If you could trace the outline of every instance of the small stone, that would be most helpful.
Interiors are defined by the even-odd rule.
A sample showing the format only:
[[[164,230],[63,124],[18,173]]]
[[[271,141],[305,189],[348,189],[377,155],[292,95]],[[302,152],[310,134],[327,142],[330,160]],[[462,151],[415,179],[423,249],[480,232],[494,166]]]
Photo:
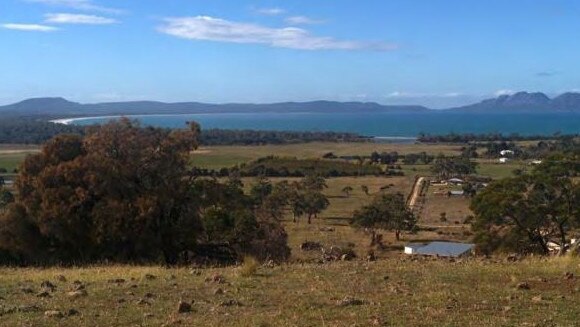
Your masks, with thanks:
[[[158,278],[154,275],[150,274],[145,274],[145,276],[144,276],[146,280],[154,280]]]
[[[72,291],[67,293],[67,296],[70,298],[75,299],[77,298],[84,297],[88,296],[88,294],[86,290],[82,289],[80,290]]]
[[[503,309],[504,312],[507,312],[512,310],[512,307],[510,306],[504,306]]]
[[[522,290],[529,290],[530,288],[530,287],[529,283],[525,282],[521,282],[517,284],[516,288]]]
[[[179,313],[188,313],[192,311],[192,307],[191,304],[184,301],[180,301],[178,304],[177,311]]]
[[[43,298],[50,298],[51,296],[49,292],[45,291],[41,292],[36,295],[36,297]]]
[[[340,306],[347,306],[362,305],[366,303],[362,300],[358,299],[348,296],[347,296],[341,300],[337,301],[337,305]]]
[[[543,299],[542,295],[540,295],[532,297],[532,301],[537,303],[540,302],[544,301],[544,297]]]
[[[64,316],[64,315],[61,311],[55,310],[49,310],[44,312],[45,317],[54,318],[63,318]]]
[[[32,288],[28,287],[23,287],[22,286],[21,291],[26,294],[30,294],[34,293],[34,290]]]
[[[75,316],[79,314],[79,311],[73,308],[74,309],[69,309],[67,313],[67,316]]]
[[[231,300],[222,301],[220,304],[220,305],[225,307],[236,306],[242,306],[242,304],[238,301],[234,299],[229,299]]]
[[[41,284],[41,288],[47,290],[51,292],[54,292],[56,288],[56,286],[52,283],[49,281],[43,281]]]

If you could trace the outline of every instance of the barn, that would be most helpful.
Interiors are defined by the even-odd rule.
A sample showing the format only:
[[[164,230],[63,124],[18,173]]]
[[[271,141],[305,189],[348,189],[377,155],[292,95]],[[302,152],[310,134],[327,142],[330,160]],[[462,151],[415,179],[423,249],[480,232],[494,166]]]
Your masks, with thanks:
[[[467,256],[472,254],[475,246],[474,244],[470,244],[462,243],[450,242],[437,241],[426,244],[414,243],[406,245],[404,251],[405,254],[418,255],[430,256],[445,257],[462,257]]]

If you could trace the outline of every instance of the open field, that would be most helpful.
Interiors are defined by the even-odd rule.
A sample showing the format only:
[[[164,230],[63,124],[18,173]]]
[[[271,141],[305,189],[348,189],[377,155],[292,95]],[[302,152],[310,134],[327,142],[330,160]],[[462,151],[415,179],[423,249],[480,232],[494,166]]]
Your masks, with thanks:
[[[326,153],[331,152],[338,156],[357,155],[361,155],[369,156],[373,151],[382,152],[389,152],[396,151],[400,154],[416,153],[425,151],[430,154],[436,155],[440,153],[451,155],[459,153],[459,146],[451,145],[401,144],[365,143],[324,143],[317,142],[305,144],[277,145],[251,146],[230,146],[200,147],[196,156],[195,152],[192,160],[195,165],[203,168],[218,169],[224,167],[228,167],[271,155],[285,157],[283,156],[302,158],[320,158]]]
[[[242,277],[236,268],[204,269],[114,266],[80,268],[20,269],[0,268],[1,315],[0,325],[6,326],[290,326],[576,326],[579,319],[580,285],[578,277],[567,279],[563,275],[568,272],[578,276],[580,260],[568,258],[544,260],[534,259],[513,263],[476,259],[454,262],[427,259],[394,258],[373,262],[358,261],[323,264],[292,264],[268,268],[263,266],[251,277]],[[42,281],[49,281],[57,287],[45,297],[37,297]],[[66,295],[73,287],[73,281],[86,287],[86,296]],[[192,312],[178,314],[177,307],[180,300],[192,303]],[[63,317],[46,317],[45,311],[56,310],[63,313]],[[518,289],[518,283],[527,283],[529,289]]]

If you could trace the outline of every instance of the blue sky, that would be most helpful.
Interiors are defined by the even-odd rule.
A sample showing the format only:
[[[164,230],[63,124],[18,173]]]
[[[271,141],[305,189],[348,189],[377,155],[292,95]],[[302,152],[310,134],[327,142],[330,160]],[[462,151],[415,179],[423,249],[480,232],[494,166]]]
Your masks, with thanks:
[[[11,103],[28,97],[61,96],[80,102],[96,102],[138,100],[224,102],[251,102],[304,101],[321,99],[347,101],[373,101],[386,104],[421,104],[437,108],[463,104],[500,94],[523,90],[545,92],[550,95],[580,89],[580,41],[580,1],[550,0],[456,0],[452,1],[410,0],[264,0],[0,0],[0,104]]]

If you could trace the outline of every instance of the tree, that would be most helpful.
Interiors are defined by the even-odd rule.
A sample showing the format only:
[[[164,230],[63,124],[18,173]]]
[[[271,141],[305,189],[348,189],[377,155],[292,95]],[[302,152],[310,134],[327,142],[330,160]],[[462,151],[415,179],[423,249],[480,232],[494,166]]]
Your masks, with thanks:
[[[345,186],[342,190],[341,189],[342,193],[344,193],[346,197],[350,197],[350,194],[353,190],[354,189],[350,186]]]
[[[549,253],[548,242],[554,242],[560,244],[562,253],[565,252],[569,232],[580,225],[580,185],[576,183],[567,175],[570,171],[565,167],[565,162],[547,161],[531,174],[508,178],[492,183],[472,200],[471,208],[477,216],[472,228],[476,233],[476,241],[482,251],[487,252],[504,250],[508,251]]]
[[[8,190],[0,186],[0,209],[2,209],[15,201],[14,195]]]
[[[377,229],[389,230],[394,232],[397,241],[400,240],[400,233],[405,230],[410,230],[415,226],[416,220],[411,210],[407,207],[405,199],[401,193],[395,194],[383,194],[374,199],[373,202],[354,212],[351,222],[353,226],[368,228],[372,229],[372,235],[371,244],[375,244],[376,232]]]
[[[31,220],[40,232],[43,240],[54,252],[55,260],[84,262],[105,259],[124,261],[143,260],[162,260],[168,263],[175,263],[180,253],[194,246],[200,223],[187,176],[190,153],[197,145],[198,126],[193,124],[186,130],[170,130],[151,128],[142,128],[137,124],[125,119],[91,129],[85,137],[74,135],[60,135],[45,144],[41,153],[28,157],[23,164],[15,186],[19,195],[18,203],[24,207]]]
[[[440,155],[442,156],[437,157],[431,169],[433,172],[443,179],[447,179],[453,177],[462,177],[476,172],[477,163],[473,162],[468,158],[464,157],[447,157]]]
[[[312,218],[317,218],[318,214],[319,214],[327,208],[329,204],[328,198],[323,194],[321,192],[308,190],[303,196],[301,200],[302,200],[302,207],[307,215],[308,224],[312,224],[311,223]]]
[[[256,182],[252,187],[250,191],[250,195],[254,201],[257,206],[262,205],[266,198],[272,193],[273,189],[272,184],[268,178],[263,175],[259,175]]]

